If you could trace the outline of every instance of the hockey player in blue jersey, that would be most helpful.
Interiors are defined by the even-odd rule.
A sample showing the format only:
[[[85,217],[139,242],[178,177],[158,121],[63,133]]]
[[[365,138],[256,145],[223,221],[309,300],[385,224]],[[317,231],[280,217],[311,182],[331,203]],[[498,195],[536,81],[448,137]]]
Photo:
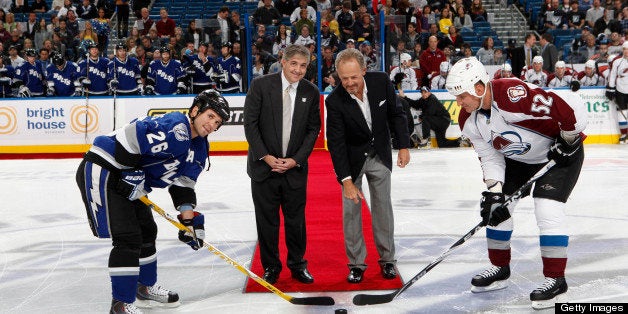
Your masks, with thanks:
[[[0,53],[0,97],[5,98],[12,97],[12,90],[11,86],[15,74],[15,70],[10,64],[10,62],[6,63],[3,55]]]
[[[34,49],[26,49],[25,52],[26,61],[16,68],[15,75],[13,83],[13,87],[18,89],[18,97],[40,97],[45,96],[44,91],[45,69],[40,61],[36,59],[37,54]]]
[[[46,72],[47,74],[47,96],[81,96],[81,89],[79,81],[80,72],[78,66],[73,62],[65,60],[61,54],[55,52],[51,58],[52,63],[48,67]]]
[[[182,66],[191,73],[190,81],[191,79],[192,89],[194,94],[211,87],[213,84],[211,77],[213,73],[214,64],[215,60],[207,54],[209,43],[203,42],[199,44],[198,52],[196,55],[184,56]]]
[[[149,208],[138,199],[155,188],[168,188],[175,208],[179,211],[178,219],[194,232],[195,238],[191,233],[179,232],[179,239],[196,250],[203,246],[204,230],[204,215],[195,210],[197,202],[195,187],[198,177],[206,165],[209,152],[208,135],[217,130],[229,119],[230,111],[227,101],[215,90],[206,90],[195,97],[187,116],[179,112],[172,112],[159,117],[148,117],[137,119],[110,134],[97,137],[78,168],[76,178],[86,210],[92,233],[99,238],[112,238],[113,246],[109,258],[108,266],[112,287],[112,301],[110,313],[140,313],[137,307],[152,306],[175,307],[179,305],[178,293],[162,288],[157,282],[157,262],[155,242],[157,234],[157,226]]]
[[[107,82],[108,69],[109,59],[100,56],[98,45],[91,41],[88,45],[88,57],[78,62],[81,75],[81,82],[85,93],[86,92],[90,95],[108,95],[109,89]]]
[[[171,55],[170,48],[166,47],[160,47],[161,59],[152,61],[149,66],[146,81],[146,90],[149,94],[152,90],[155,94],[160,95],[185,94],[187,89],[185,83],[185,74],[179,61],[171,59]]]
[[[116,56],[109,63],[108,78],[110,91],[119,95],[137,95],[141,89],[140,65],[137,59],[133,57],[129,57],[127,54],[127,46],[121,43],[116,45],[115,51]]]
[[[242,92],[241,79],[242,79],[241,66],[241,62],[239,58],[232,55],[232,45],[230,42],[222,43],[221,53],[221,57],[217,58],[215,73],[213,74],[213,78],[218,81],[218,90],[223,93],[233,93]]]

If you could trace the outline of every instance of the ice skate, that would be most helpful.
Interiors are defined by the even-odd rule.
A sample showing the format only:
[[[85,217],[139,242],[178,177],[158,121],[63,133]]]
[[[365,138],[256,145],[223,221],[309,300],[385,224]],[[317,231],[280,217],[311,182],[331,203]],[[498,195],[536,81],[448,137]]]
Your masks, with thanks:
[[[428,136],[428,138],[420,139],[420,140],[418,144],[418,149],[430,149],[431,147],[431,140]]]
[[[510,276],[510,270],[509,266],[500,267],[496,266],[492,266],[490,268],[477,275],[473,277],[471,282],[472,284],[471,292],[477,293],[503,289],[508,287],[507,280]]]
[[[627,142],[628,134],[621,134],[620,138],[619,139],[619,144],[626,144]]]
[[[532,291],[530,295],[530,299],[532,302],[532,307],[535,309],[543,309],[553,307],[555,306],[555,303],[562,303],[566,302],[566,291],[568,290],[568,286],[564,277],[552,278],[546,277],[544,283],[538,288]]]
[[[124,303],[124,302],[113,299],[112,298],[112,302],[109,314],[142,314],[142,312],[132,303]]]
[[[150,286],[145,286],[138,283],[138,286],[136,296],[136,305],[141,308],[162,307],[177,307],[180,305],[179,298],[178,294],[169,290],[163,288],[157,284]]]

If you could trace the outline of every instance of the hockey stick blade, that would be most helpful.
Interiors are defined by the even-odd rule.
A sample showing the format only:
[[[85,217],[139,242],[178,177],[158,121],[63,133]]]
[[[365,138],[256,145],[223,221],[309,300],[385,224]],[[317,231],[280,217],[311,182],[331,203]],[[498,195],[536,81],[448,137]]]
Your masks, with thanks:
[[[226,262],[234,267],[241,272],[267,289],[290,303],[298,305],[318,305],[327,306],[334,305],[335,303],[334,299],[326,296],[318,297],[305,297],[301,298],[293,297],[284,293],[268,282],[234,260],[206,241],[203,241],[203,245],[207,250],[216,255]],[[180,230],[194,234],[191,230],[154,203],[145,196],[142,196],[139,200],[156,212]]]
[[[464,243],[470,238],[479,230],[484,226],[482,222],[480,222],[452,245],[435,260],[428,265],[416,275],[407,282],[400,288],[388,294],[379,295],[363,294],[354,295],[353,302],[357,306],[367,305],[389,303],[396,297],[407,289],[443,260],[449,255],[458,247]],[[550,160],[547,164],[538,171],[524,184],[505,200],[504,204],[505,206],[521,198],[525,190],[551,169],[556,163],[554,160]]]

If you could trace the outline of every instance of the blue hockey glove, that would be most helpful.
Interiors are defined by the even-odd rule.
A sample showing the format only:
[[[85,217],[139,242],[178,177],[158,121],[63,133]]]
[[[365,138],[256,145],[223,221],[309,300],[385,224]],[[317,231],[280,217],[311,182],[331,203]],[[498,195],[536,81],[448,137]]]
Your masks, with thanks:
[[[482,192],[481,207],[482,226],[490,225],[491,226],[496,226],[511,217],[509,212],[506,206],[504,206],[505,198],[503,193],[497,193],[486,191]]]
[[[145,182],[145,175],[144,171],[140,170],[135,170],[131,171],[125,171],[121,172],[119,181],[116,187],[117,192],[121,195],[127,198],[132,201],[136,200],[148,193],[144,186]]]
[[[153,95],[155,94],[154,89],[155,88],[151,85],[146,85],[144,88],[144,95]]]
[[[117,90],[119,84],[118,80],[114,79],[110,81],[109,82],[109,88],[113,91]]]
[[[582,147],[582,136],[577,136],[574,142],[570,144],[561,136],[558,136],[555,142],[550,148],[547,155],[548,159],[556,161],[557,166],[562,166],[569,165],[576,158],[576,154]]]
[[[203,246],[203,239],[205,238],[204,223],[204,215],[198,212],[194,211],[194,219],[182,219],[181,214],[177,215],[178,220],[184,225],[190,229],[194,232],[196,239],[195,241],[194,236],[190,232],[186,232],[182,230],[179,231],[178,236],[179,240],[189,245],[192,249],[197,250]]]

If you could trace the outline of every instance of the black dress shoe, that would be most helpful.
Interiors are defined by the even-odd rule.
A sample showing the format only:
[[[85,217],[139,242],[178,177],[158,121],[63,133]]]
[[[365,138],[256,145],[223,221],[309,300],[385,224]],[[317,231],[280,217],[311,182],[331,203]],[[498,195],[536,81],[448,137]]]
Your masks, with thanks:
[[[392,263],[385,263],[381,268],[382,276],[387,279],[393,279],[397,277],[397,273],[395,267],[396,266]]]
[[[292,278],[296,279],[300,282],[302,283],[309,284],[314,282],[314,279],[311,274],[310,274],[306,268],[302,268],[304,269],[298,269],[292,270]]]
[[[361,269],[356,267],[354,267],[350,269],[350,272],[347,278],[347,281],[350,283],[359,283],[362,281],[363,277],[364,270]]]
[[[272,284],[276,283],[279,277],[280,271],[282,270],[275,268],[271,267],[267,267],[265,271],[262,278],[269,283]]]

